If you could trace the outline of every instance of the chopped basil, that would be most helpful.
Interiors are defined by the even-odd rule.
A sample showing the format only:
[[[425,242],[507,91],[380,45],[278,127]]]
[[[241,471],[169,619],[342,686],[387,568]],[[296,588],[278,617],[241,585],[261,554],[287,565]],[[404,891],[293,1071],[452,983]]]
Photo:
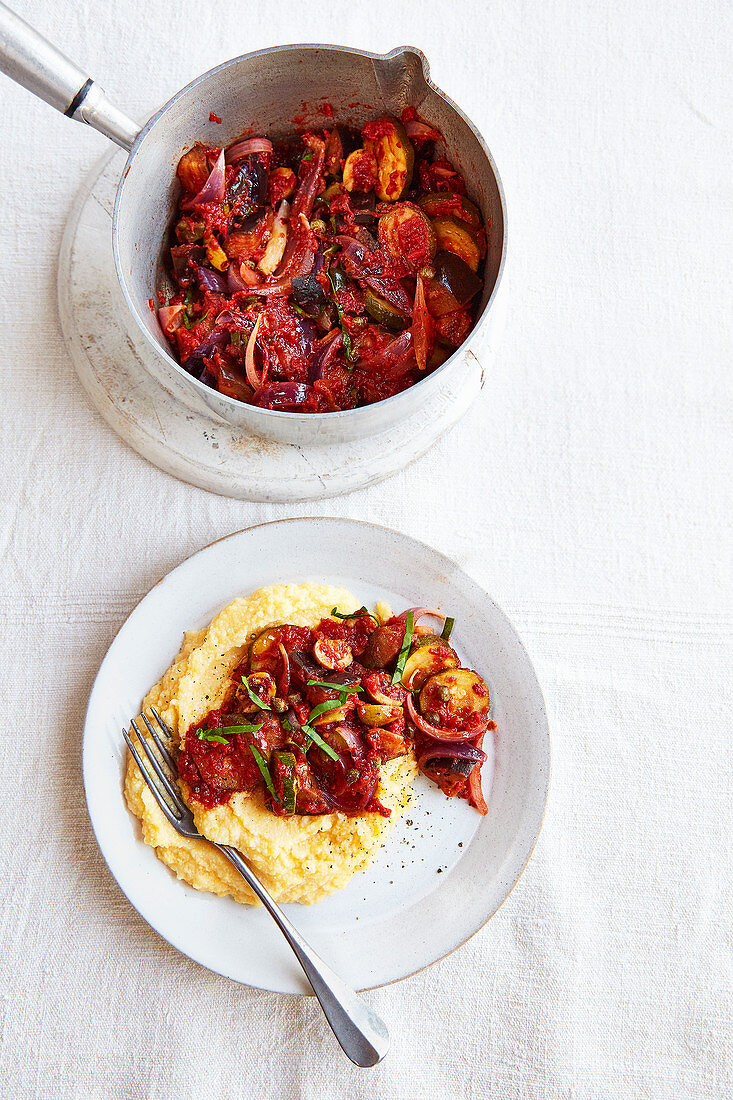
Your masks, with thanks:
[[[308,717],[308,723],[310,723],[319,717],[320,717],[340,708],[342,704],[341,700],[328,700],[315,706],[311,711]]]
[[[336,761],[339,759],[338,754],[334,750],[320,735],[316,730],[306,723],[301,726],[304,733],[333,760]]]
[[[250,699],[260,710],[271,711],[271,706],[265,703],[254,694],[246,678],[242,676],[242,682]]]
[[[223,734],[232,735],[240,732],[245,733],[255,733],[262,729],[264,722],[257,725],[247,724],[230,725],[219,727],[215,729],[204,729],[197,731],[197,735],[200,740],[212,741],[227,745],[230,743]]]
[[[360,685],[352,684],[347,684],[329,683],[324,681],[308,680],[306,685],[312,687],[318,687],[335,691],[340,694],[347,695],[351,693],[362,693],[364,689]]]
[[[346,278],[343,272],[337,267],[330,267],[327,272],[328,278],[334,294],[334,300],[337,292],[345,287],[346,283]]]
[[[355,361],[354,351],[350,336],[343,322],[343,314],[341,313],[341,318],[342,346],[349,364],[353,364]],[[350,365],[348,369],[353,369],[353,366]]]
[[[406,626],[403,641],[399,653],[394,673],[392,677],[392,685],[397,684],[401,681],[404,669],[409,652],[414,632],[414,613],[410,610],[406,617]]]
[[[184,298],[184,308],[182,316],[183,322],[186,328],[190,329],[195,321],[189,312],[193,299],[193,291],[190,287]]]
[[[441,636],[443,640],[448,641],[454,626],[455,620],[453,617],[446,618],[443,630]]]
[[[337,761],[339,758],[338,754],[332,748],[308,722],[299,722],[299,728],[306,736],[309,739],[324,751],[332,760]],[[289,720],[283,720],[282,725],[290,732],[296,732],[295,728]],[[314,708],[309,717],[318,717],[318,708]],[[331,710],[334,706],[338,706],[341,704],[331,701]]]
[[[341,341],[348,363],[354,362],[354,353],[350,335],[344,323],[344,311],[337,299],[337,292],[343,289],[346,285],[346,276],[337,268],[333,267],[328,269],[327,275],[333,292],[334,303],[336,307],[342,335]],[[335,221],[332,217],[331,222]]]
[[[283,786],[283,793],[282,804],[285,812],[291,814],[295,812],[297,798],[298,782],[295,770],[296,766],[296,759],[293,753],[286,751],[280,751],[275,754],[278,763],[283,771],[281,775]]]
[[[369,612],[365,606],[363,606],[356,611],[351,613],[341,613],[335,606],[331,612],[331,616],[337,618],[344,620],[359,617],[365,614],[369,616],[379,626],[379,621],[376,615]]]
[[[270,793],[278,801],[280,801],[277,796],[267,763],[258,748],[254,745],[250,744],[250,749]]]
[[[283,777],[283,798],[282,802],[283,808],[286,814],[295,814],[297,798],[297,782],[293,774],[288,774]]]

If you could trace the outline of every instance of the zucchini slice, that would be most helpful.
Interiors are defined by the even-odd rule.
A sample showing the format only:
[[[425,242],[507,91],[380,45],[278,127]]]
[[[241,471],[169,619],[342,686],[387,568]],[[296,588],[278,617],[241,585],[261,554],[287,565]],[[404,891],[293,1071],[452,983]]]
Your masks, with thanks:
[[[481,217],[477,206],[463,195],[450,192],[436,192],[426,194],[417,199],[417,203],[430,219],[444,215],[454,216],[475,229],[481,228]]]
[[[408,319],[393,306],[367,287],[365,289],[364,306],[368,315],[376,322],[395,332],[401,331],[409,324]]]
[[[453,650],[440,640],[439,644],[424,645],[412,652],[405,665],[401,681],[402,686],[408,690],[413,691],[420,690],[429,677],[444,670],[457,668],[459,661],[457,656]]]
[[[345,162],[343,170],[343,187],[347,192],[360,191],[368,192],[375,189],[378,181],[378,165],[376,156],[372,146],[368,144],[363,148],[357,149],[348,156]]]
[[[409,202],[400,202],[386,211],[379,219],[378,235],[380,244],[391,257],[404,260],[413,272],[427,265],[435,254],[436,248],[436,236],[430,220],[420,208]]]
[[[382,201],[391,202],[397,201],[405,195],[411,185],[414,162],[414,149],[401,123],[395,118],[386,116],[367,124],[362,131],[364,137],[373,143],[378,169],[378,176],[375,189],[377,195]]]
[[[475,233],[469,225],[452,216],[440,216],[431,220],[436,239],[437,249],[453,253],[466,263],[473,273],[477,272],[481,255],[479,244]]]
[[[419,699],[420,709],[430,723],[429,715],[436,715],[439,719],[438,725],[447,718],[464,720],[475,715],[482,716],[489,712],[490,702],[488,690],[482,678],[474,671],[462,668],[454,668],[439,672],[429,677],[422,688]]]

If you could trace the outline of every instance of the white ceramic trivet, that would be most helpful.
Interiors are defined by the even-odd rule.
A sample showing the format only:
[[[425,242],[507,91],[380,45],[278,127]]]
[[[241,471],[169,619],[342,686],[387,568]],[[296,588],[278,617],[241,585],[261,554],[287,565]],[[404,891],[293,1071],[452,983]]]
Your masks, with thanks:
[[[366,440],[306,449],[249,436],[207,412],[194,410],[160,384],[148,372],[144,363],[151,354],[129,314],[118,284],[111,248],[113,202],[125,158],[121,151],[104,157],[89,173],[74,204],[63,237],[59,262],[59,306],[62,329],[81,382],[91,401],[114,431],[141,455],[169,474],[210,491],[241,499],[280,502],[325,498],[375,483],[418,458],[463,415],[481,388],[491,348],[484,342],[480,352],[482,365],[471,351],[466,351],[444,388],[426,408],[394,428]],[[490,340],[493,345],[498,327],[490,326]]]

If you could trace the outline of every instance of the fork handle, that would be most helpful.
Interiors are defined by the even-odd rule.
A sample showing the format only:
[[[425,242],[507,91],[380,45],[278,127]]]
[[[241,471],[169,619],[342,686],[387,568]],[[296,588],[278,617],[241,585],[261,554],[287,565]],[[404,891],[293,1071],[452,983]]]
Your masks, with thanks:
[[[344,1051],[353,1063],[364,1068],[374,1066],[384,1058],[389,1049],[389,1036],[385,1023],[317,954],[301,936],[282,910],[275,902],[251,869],[236,850],[227,846],[215,845],[235,867],[275,920],[302,967],[324,1012],[333,1032]]]

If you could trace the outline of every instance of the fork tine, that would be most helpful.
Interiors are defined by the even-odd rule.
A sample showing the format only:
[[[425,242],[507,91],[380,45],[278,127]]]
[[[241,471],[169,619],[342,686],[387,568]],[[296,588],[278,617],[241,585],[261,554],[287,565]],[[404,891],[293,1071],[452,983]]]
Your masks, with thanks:
[[[177,766],[171,754],[162,741],[159,735],[143,710],[141,716],[148,730],[164,760],[172,770],[176,770]]]
[[[142,735],[140,730],[135,721],[131,719],[131,725],[139,739],[140,745],[157,776],[179,812],[180,795],[178,791],[161,767],[155,755],[147,741]]]
[[[169,739],[173,739],[173,732],[162,718],[156,707],[152,705],[149,708],[155,717],[162,730]]]
[[[140,771],[143,778],[161,810],[167,819],[174,828],[178,827],[180,820],[172,810],[170,806],[158,788],[153,778],[150,774],[142,758],[128,734],[123,727],[122,733],[128,747]]]

